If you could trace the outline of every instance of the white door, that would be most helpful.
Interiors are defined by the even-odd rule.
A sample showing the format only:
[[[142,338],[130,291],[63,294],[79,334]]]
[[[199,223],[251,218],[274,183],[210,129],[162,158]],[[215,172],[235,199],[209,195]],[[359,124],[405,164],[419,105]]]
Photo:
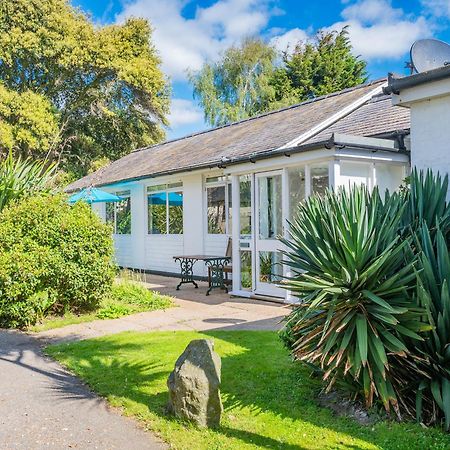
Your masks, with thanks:
[[[255,273],[256,277],[255,290],[256,294],[280,297],[284,297],[284,291],[276,285],[281,280],[283,272],[281,248],[279,237],[283,235],[283,175],[282,171],[273,171],[256,174],[255,182],[255,210],[256,214],[255,227]]]

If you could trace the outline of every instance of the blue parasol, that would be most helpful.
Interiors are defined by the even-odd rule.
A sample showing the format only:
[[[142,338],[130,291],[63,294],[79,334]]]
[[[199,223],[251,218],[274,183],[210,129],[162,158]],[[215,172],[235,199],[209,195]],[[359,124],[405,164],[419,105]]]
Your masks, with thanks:
[[[88,187],[90,188],[85,188],[69,197],[68,202],[73,204],[79,201],[83,201],[89,203],[89,204],[101,202],[117,202],[122,200],[122,198],[118,196],[99,189],[92,187]]]
[[[166,204],[167,199],[166,198],[166,193],[164,192],[159,192],[161,193],[149,194],[148,196],[150,200],[151,204],[156,205]],[[169,205],[172,206],[182,206],[183,204],[183,195],[179,193],[175,192],[171,192],[167,195],[169,195]]]

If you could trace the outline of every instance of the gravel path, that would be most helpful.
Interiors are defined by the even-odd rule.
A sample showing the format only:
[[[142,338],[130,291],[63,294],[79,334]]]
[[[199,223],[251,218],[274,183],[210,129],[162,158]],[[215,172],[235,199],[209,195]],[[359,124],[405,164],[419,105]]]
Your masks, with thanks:
[[[33,338],[18,332],[0,331],[0,446],[1,450],[12,449],[36,450],[47,449],[125,449],[129,450],[152,449],[162,449],[167,448],[150,433],[139,428],[133,420],[124,417],[107,406],[105,401],[95,395],[75,377],[64,370],[55,362],[42,354],[39,343]]]

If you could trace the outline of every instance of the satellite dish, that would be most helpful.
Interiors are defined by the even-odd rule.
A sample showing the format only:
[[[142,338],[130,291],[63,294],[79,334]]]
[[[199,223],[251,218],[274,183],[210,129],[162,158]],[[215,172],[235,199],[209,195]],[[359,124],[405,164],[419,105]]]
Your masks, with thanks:
[[[434,39],[423,39],[415,41],[413,44],[410,51],[411,65],[410,67],[419,73],[439,68],[450,64],[450,45],[442,41]]]

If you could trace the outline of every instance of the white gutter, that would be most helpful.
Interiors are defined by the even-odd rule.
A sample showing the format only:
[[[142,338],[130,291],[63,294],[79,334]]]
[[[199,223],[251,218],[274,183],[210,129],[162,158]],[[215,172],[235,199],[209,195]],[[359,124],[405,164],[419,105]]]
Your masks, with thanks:
[[[383,88],[387,86],[388,82],[386,81],[355,101],[329,117],[293,140],[278,148],[277,150],[294,147],[300,145],[309,139],[327,128],[336,122],[354,111],[369,101],[374,96],[383,92]]]

